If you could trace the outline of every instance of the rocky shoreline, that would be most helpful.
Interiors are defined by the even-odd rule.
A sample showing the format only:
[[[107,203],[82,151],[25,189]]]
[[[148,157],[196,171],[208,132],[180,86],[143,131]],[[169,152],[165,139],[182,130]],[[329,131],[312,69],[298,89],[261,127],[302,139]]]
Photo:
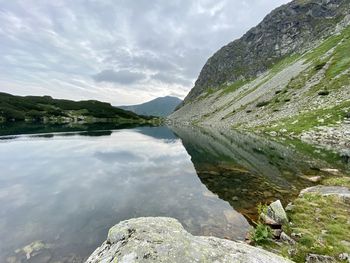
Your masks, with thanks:
[[[271,227],[272,234],[268,242],[260,247],[255,247],[245,243],[212,237],[194,236],[187,232],[176,219],[161,217],[152,217],[136,218],[120,222],[109,230],[107,240],[91,254],[86,263],[102,263],[163,262],[229,262],[274,263],[295,262],[314,262],[350,262],[350,248],[346,248],[346,244],[350,244],[350,240],[345,240],[347,234],[337,237],[344,240],[337,240],[334,245],[341,244],[335,249],[331,249],[328,254],[318,254],[314,251],[329,251],[315,248],[316,244],[304,251],[303,243],[308,234],[315,231],[317,235],[323,236],[331,230],[326,230],[327,226],[322,227],[326,229],[319,232],[313,225],[307,225],[306,233],[298,223],[298,216],[293,215],[293,211],[304,217],[301,211],[308,210],[301,205],[304,201],[308,207],[316,207],[316,215],[312,214],[318,224],[328,224],[333,226],[334,222],[343,217],[342,210],[345,214],[350,212],[350,189],[343,186],[328,186],[320,185],[302,190],[298,198],[286,208],[287,214],[279,200],[270,204],[261,216],[265,225]],[[317,202],[331,201],[337,212],[329,212],[327,207],[317,207]],[[344,232],[349,227],[349,218],[346,222],[336,222]],[[323,246],[328,246],[326,238]],[[318,218],[318,214],[322,214],[323,218]],[[301,232],[292,232],[297,229]]]
[[[212,237],[194,236],[187,232],[176,219],[160,217],[137,218],[124,221],[112,227],[109,231],[107,240],[90,256],[86,263],[111,262],[125,263],[138,262],[172,262],[176,263],[195,262],[234,262],[261,263],[265,262],[274,263],[285,263],[292,262],[270,252],[246,244],[242,242],[238,242]]]

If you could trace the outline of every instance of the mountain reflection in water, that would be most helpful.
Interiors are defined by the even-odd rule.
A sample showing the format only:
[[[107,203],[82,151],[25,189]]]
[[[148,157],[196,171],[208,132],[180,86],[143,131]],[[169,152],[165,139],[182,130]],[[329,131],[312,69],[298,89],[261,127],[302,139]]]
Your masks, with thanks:
[[[293,147],[250,134],[233,131],[208,130],[186,127],[139,127],[131,129],[91,129],[72,132],[72,127],[59,127],[60,133],[54,133],[55,128],[46,125],[39,130],[45,134],[32,134],[37,128],[32,126],[26,131],[23,125],[21,130],[32,135],[12,135],[9,129],[5,131],[6,136],[0,137],[0,237],[0,262],[26,262],[28,245],[41,247],[31,257],[28,262],[82,262],[105,238],[109,228],[120,221],[135,217],[148,216],[167,216],[177,218],[190,233],[197,235],[209,235],[236,240],[243,240],[250,228],[248,221],[255,220],[257,204],[279,199],[285,204],[295,197],[302,188],[313,184],[304,177],[321,173],[313,168],[330,166],[327,162],[297,151]]]

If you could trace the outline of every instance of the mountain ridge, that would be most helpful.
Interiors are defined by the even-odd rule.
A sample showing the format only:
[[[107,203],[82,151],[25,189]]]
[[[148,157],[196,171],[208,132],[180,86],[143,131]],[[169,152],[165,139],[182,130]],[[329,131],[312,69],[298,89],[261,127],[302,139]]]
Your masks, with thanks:
[[[159,97],[150,101],[140,104],[136,105],[124,106],[116,106],[119,108],[126,110],[128,110],[140,115],[146,115],[150,116],[165,117],[171,114],[175,109],[182,101],[182,100],[177,97],[171,96],[166,96],[162,97]]]
[[[19,121],[34,122],[62,123],[77,122],[86,122],[90,123],[99,122],[138,123],[147,122],[152,120],[152,117],[141,116],[129,111],[113,107],[110,103],[102,102],[95,100],[76,101],[61,99],[55,99],[50,96],[18,96],[0,92],[0,122],[15,122]]]
[[[184,104],[200,96],[203,92],[225,88],[223,86],[239,81],[248,81],[269,69],[276,63],[295,52],[301,52],[310,47],[321,38],[330,34],[334,29],[335,25],[339,23],[349,12],[349,1],[343,0],[324,0],[320,1],[308,0],[296,0],[277,8],[265,17],[261,23],[251,29],[240,38],[231,42],[220,49],[210,58],[204,66],[193,88],[185,99]]]
[[[215,74],[215,70],[198,79],[195,86],[186,98],[184,102],[168,119],[174,123],[182,123],[195,125],[245,129],[268,133],[274,136],[281,135],[301,139],[315,144],[326,145],[334,149],[334,145],[339,145],[343,154],[350,157],[350,151],[345,149],[350,143],[350,134],[346,132],[350,127],[350,52],[350,0],[334,0],[322,1],[323,5],[318,5],[313,1],[306,1],[295,1],[291,3],[301,3],[317,5],[319,9],[329,11],[329,4],[337,18],[335,24],[322,33],[322,38],[310,42],[308,38],[304,39],[305,43],[299,45],[304,50],[293,52],[274,63],[266,70],[259,73],[254,77],[227,82],[230,77],[236,78],[237,74],[231,71],[229,77],[219,80],[226,83],[208,88],[204,85],[198,86],[204,80]],[[233,59],[228,67],[235,66],[236,60]],[[201,76],[206,72],[209,66],[205,66],[202,71]],[[288,4],[276,9],[282,12]],[[328,16],[320,21],[330,21]],[[268,29],[273,32],[275,25]],[[242,65],[237,63],[238,68]],[[341,11],[335,8],[340,7]],[[220,64],[220,59],[216,58]]]

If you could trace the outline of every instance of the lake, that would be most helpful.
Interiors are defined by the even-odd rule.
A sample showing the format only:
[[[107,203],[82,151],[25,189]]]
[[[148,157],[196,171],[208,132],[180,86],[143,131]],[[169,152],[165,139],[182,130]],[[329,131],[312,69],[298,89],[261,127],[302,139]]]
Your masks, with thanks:
[[[205,130],[187,127],[138,127],[127,129],[112,129],[21,135],[5,135],[0,137],[0,262],[83,262],[106,238],[108,229],[120,221],[135,217],[150,216],[167,216],[177,218],[190,233],[197,235],[209,235],[236,240],[244,240],[252,221],[256,220],[258,204],[281,199],[284,205],[296,197],[301,189],[314,184],[305,178],[323,173],[318,168],[326,167],[349,168],[335,154],[316,149],[309,155],[310,147],[301,147],[293,142],[280,142],[250,134],[231,131]]]

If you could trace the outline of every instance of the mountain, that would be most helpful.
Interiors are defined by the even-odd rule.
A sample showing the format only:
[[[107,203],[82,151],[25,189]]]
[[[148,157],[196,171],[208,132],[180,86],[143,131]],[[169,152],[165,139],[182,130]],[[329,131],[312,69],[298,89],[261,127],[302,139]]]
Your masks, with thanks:
[[[155,116],[164,117],[170,115],[175,109],[182,101],[182,100],[176,97],[168,96],[164,97],[160,97],[145,103],[137,105],[127,106],[118,106],[118,108],[131,111],[142,115]]]
[[[317,136],[320,136],[319,128],[323,129],[322,133],[328,134],[332,133],[330,126],[336,129],[331,138],[348,138],[350,111],[350,0],[295,0],[290,3],[282,6],[273,11],[258,25],[250,30],[241,38],[230,43],[222,48],[209,59],[203,68],[193,88],[178,109],[168,118],[174,122],[190,123],[205,126],[221,126],[261,130],[274,134],[285,133],[290,135],[317,141]]]
[[[41,121],[48,122],[108,122],[131,123],[140,123],[150,121],[153,119],[146,116],[140,116],[132,112],[117,108],[108,103],[93,100],[81,101],[75,101],[59,99],[54,99],[49,96],[16,96],[5,93],[0,93],[0,122],[14,121],[41,122]]]

